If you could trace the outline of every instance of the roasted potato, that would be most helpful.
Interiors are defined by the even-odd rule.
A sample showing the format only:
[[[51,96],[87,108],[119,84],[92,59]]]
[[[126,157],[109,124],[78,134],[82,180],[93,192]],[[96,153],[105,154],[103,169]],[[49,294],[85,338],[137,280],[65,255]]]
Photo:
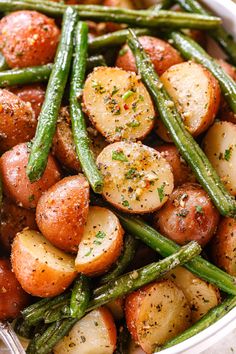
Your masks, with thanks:
[[[112,264],[116,261],[120,254],[122,249],[124,232],[116,215],[106,208],[99,207],[90,207],[87,221],[81,241],[78,248],[78,251],[75,263],[76,270],[81,273],[91,276],[102,274],[107,271]]]
[[[124,298],[118,298],[106,304],[106,307],[109,309],[115,320],[121,320],[124,316]]]
[[[229,191],[232,195],[236,196],[236,137],[236,125],[229,122],[223,121],[221,122],[216,122],[208,131],[204,139],[203,144],[203,148],[208,158],[220,177],[225,186]]]
[[[162,75],[167,69],[174,65],[182,62],[183,60],[177,50],[174,49],[169,43],[162,40],[158,38],[149,36],[140,36],[139,40],[141,44],[151,59],[155,69],[158,75]],[[127,71],[132,71],[137,72],[136,64],[135,63],[135,59],[131,51],[126,44],[121,50],[116,61],[116,66],[123,69]]]
[[[74,265],[74,258],[71,256],[61,251],[48,242],[39,232],[31,230],[24,230],[17,234],[13,241],[11,258],[13,270],[19,282],[24,290],[34,296],[41,297],[52,297],[61,294],[72,282],[75,278],[77,274]]]
[[[192,183],[187,183],[180,186],[173,191],[164,207],[155,213],[154,218],[154,227],[156,228],[167,237],[182,245],[187,243],[192,240],[197,241],[201,246],[205,246],[210,241],[216,230],[219,220],[219,214],[217,210],[210,199],[210,198],[200,185]]]
[[[190,61],[175,65],[170,68],[161,76],[161,80],[168,93],[173,100],[181,116],[186,127],[193,136],[197,136],[206,130],[213,123],[219,107],[221,94],[218,82],[210,72],[201,65]]]
[[[103,3],[104,6],[115,7],[130,9],[135,9],[135,2],[137,2],[137,0],[134,2],[131,0],[104,0]],[[127,27],[127,26],[122,24],[111,22],[106,22],[105,24],[104,22],[106,32],[113,32],[121,29]]]
[[[60,31],[56,25],[54,20],[36,11],[17,11],[9,14],[1,19],[0,24],[0,48],[4,56],[9,67],[13,68],[35,66],[53,62],[59,39]]]
[[[31,184],[26,174],[26,169],[29,153],[28,145],[24,143],[14,146],[14,148],[4,153],[0,159],[0,171],[2,178],[4,193],[21,207],[30,208],[35,208],[40,197],[46,190],[60,180],[60,172],[56,163],[53,157],[49,154],[47,165],[44,174],[38,181]]]
[[[67,252],[76,253],[84,231],[84,227],[88,216],[89,206],[89,184],[86,178],[81,174],[81,175],[65,177],[50,188],[41,196],[38,202],[36,210],[36,218],[38,226],[43,235],[55,246]]]
[[[161,345],[186,329],[191,325],[191,311],[187,301],[182,290],[169,280],[162,280],[148,285],[129,295],[126,299],[125,308],[126,322],[129,330],[133,338],[147,354],[153,353],[156,347]]]
[[[110,142],[118,141],[127,139],[132,140],[139,140],[143,138],[152,130],[154,123],[155,111],[149,93],[140,79],[135,73],[127,72],[118,68],[104,67],[98,67],[88,76],[83,89],[83,107],[84,111],[88,116],[95,128]]]
[[[55,354],[90,354],[94,353],[99,354],[113,354],[116,346],[116,327],[113,319],[110,313],[106,308],[103,307],[98,309],[94,310],[77,322],[67,336],[66,336],[54,347],[53,352]]]
[[[223,218],[221,221],[217,230],[216,236],[212,242],[211,241],[211,246],[213,258],[216,265],[225,270],[225,271],[233,276],[236,276],[236,220],[232,218]]]
[[[119,209],[131,213],[149,213],[158,209],[166,202],[173,189],[173,175],[169,163],[157,152],[153,149],[139,143],[118,142],[107,146],[100,154],[97,159],[98,166],[104,178],[103,196],[109,202]]]

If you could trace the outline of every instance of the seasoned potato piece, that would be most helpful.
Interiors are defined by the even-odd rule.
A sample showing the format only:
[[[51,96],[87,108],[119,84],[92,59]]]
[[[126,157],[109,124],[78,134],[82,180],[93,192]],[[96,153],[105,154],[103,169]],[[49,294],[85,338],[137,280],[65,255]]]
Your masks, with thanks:
[[[94,354],[92,353],[101,354],[113,354],[116,346],[116,327],[113,319],[109,311],[105,308],[101,307],[101,308],[94,310],[88,314],[83,318],[77,322],[67,336],[66,336],[54,347],[53,352],[55,354]]]
[[[104,6],[115,7],[130,9],[135,9],[136,4],[137,0],[134,2],[131,0],[104,0],[103,3]],[[121,29],[127,27],[126,25],[112,22],[106,22],[105,24],[104,22],[106,32],[113,32]]]
[[[200,185],[192,183],[187,183],[180,186],[173,191],[164,207],[155,213],[154,218],[154,226],[166,236],[181,245],[185,244],[192,240],[197,241],[202,246],[209,242],[216,230],[219,219],[219,214],[206,192],[204,191]]]
[[[116,261],[120,254],[122,249],[124,232],[117,217],[109,209],[93,206],[95,207],[90,207],[87,222],[85,226],[83,235],[79,246],[75,264],[77,271],[90,276],[101,274],[108,270],[111,265]]]
[[[169,340],[189,327],[191,323],[191,311],[187,301],[181,289],[178,288],[174,283],[169,280],[163,280],[148,285],[129,295],[126,300],[125,309],[126,320],[128,328],[133,338],[142,348],[146,353],[151,354],[157,346],[161,346],[168,340]]]
[[[118,142],[110,145],[105,148],[97,158],[97,164],[104,178],[103,196],[109,202],[118,208],[127,212],[134,213],[149,213],[161,207],[167,200],[169,195],[173,189],[173,176],[170,165],[160,154],[153,149],[139,143]]]
[[[0,152],[3,152],[11,148],[20,143],[26,142],[33,138],[35,133],[37,122],[35,115],[32,109],[31,105],[26,103],[14,94],[4,89],[0,89]]]
[[[30,301],[30,297],[21,287],[19,283],[11,269],[11,263],[6,259],[0,259],[0,321],[3,321],[13,319],[20,315],[20,311],[24,309],[28,305]]]
[[[56,248],[51,244],[38,232],[31,230],[23,230],[22,232],[18,233],[13,242],[12,247],[12,253],[11,258],[13,270],[19,282],[24,290],[34,296],[43,297],[52,297],[61,294],[72,282],[75,278],[77,274],[74,265],[74,258]]]
[[[122,319],[124,316],[124,298],[118,298],[106,304],[106,306],[110,311],[115,319],[118,320]]]
[[[26,169],[29,153],[28,145],[25,143],[14,146],[14,148],[4,153],[0,159],[0,171],[3,183],[3,189],[6,195],[9,197],[20,206],[27,208],[35,208],[40,197],[47,189],[60,180],[60,172],[56,163],[53,157],[49,154],[47,165],[43,175],[38,181],[31,184],[26,174]]]
[[[43,235],[55,246],[67,252],[77,252],[80,241],[82,237],[89,210],[89,184],[84,175],[80,174],[81,175],[65,177],[46,191],[41,197],[38,202],[36,210],[36,218],[38,226]]]
[[[177,267],[174,269],[165,276],[165,279],[168,279],[175,283],[183,292],[190,306],[192,313],[192,321],[195,322],[199,320],[203,316],[212,308],[218,305],[220,300],[220,295],[219,290],[210,284],[199,278],[183,267]]]
[[[204,139],[203,148],[208,158],[215,169],[228,190],[232,195],[236,195],[236,135],[236,126],[232,123],[224,121],[225,122],[216,122],[208,131]]]
[[[190,61],[175,65],[170,68],[161,76],[161,80],[163,83],[166,90],[175,103],[177,108],[180,113],[185,124],[190,133],[194,136],[197,136],[206,130],[213,122],[219,107],[220,101],[220,88],[218,82],[210,72],[201,65]]]
[[[213,257],[215,263],[220,267],[233,276],[236,276],[236,220],[232,218],[223,218],[220,223],[217,231],[216,236],[211,244]]]
[[[217,117],[222,121],[226,121],[231,122],[235,124],[236,124],[236,114],[232,111],[230,107],[226,101],[222,96],[221,98],[221,102],[219,110]]]
[[[169,132],[160,118],[158,118],[155,123],[155,131],[158,136],[165,142],[169,143],[173,143],[173,141],[171,136]]]
[[[118,68],[98,67],[89,75],[85,83],[83,93],[83,104],[84,110],[97,130],[110,142],[119,141],[123,139],[135,140],[144,138],[152,129],[154,124],[155,111],[149,94],[139,77],[134,73],[127,72]]]
[[[150,57],[156,71],[158,75],[162,75],[165,71],[173,65],[177,64],[182,62],[183,60],[177,50],[172,47],[169,43],[162,40],[158,38],[149,36],[142,36],[138,38],[144,49]],[[116,66],[117,66],[127,71],[132,71],[137,72],[136,64],[135,63],[135,59],[131,51],[126,44],[121,50],[118,57],[116,61]]]

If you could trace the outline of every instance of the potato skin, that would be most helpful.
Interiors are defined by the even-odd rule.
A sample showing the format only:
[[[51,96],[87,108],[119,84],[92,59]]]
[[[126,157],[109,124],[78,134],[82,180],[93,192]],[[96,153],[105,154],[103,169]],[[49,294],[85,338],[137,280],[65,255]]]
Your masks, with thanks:
[[[185,244],[192,240],[197,241],[201,246],[205,246],[210,240],[214,234],[219,220],[219,214],[217,210],[214,206],[206,192],[202,189],[200,185],[192,183],[186,183],[175,189],[162,209],[156,212],[154,216],[154,227],[166,236],[181,245]]]
[[[211,245],[212,254],[215,264],[224,270],[232,276],[236,276],[236,220],[232,218],[223,218],[220,223],[217,230],[215,238],[212,240]]]
[[[30,296],[23,290],[11,269],[11,265],[9,260],[0,258],[0,320],[2,321],[14,319],[20,315],[20,311],[29,304],[30,300]]]
[[[194,182],[195,178],[191,170],[188,166],[184,159],[181,156],[178,150],[175,146],[174,144],[166,144],[159,146],[155,147],[156,150],[160,152],[162,157],[164,157],[171,166],[172,167],[172,171],[174,178],[174,186],[176,187],[184,183],[189,182]]]
[[[16,68],[41,65],[52,62],[57,48],[60,32],[53,19],[35,11],[26,11],[25,10],[11,13],[0,20],[0,47],[9,67]]]
[[[30,103],[33,110],[35,114],[36,119],[39,115],[41,110],[42,105],[44,101],[45,95],[45,87],[42,85],[37,84],[33,84],[31,85],[26,85],[15,88],[10,88],[11,93],[12,92],[16,95],[22,100],[27,103],[28,102]]]
[[[35,211],[23,208],[16,205],[10,200],[4,197],[1,207],[0,238],[0,243],[6,252],[10,254],[11,246],[12,242],[17,233],[21,231],[27,227],[34,230],[38,229],[35,218]]]
[[[26,174],[26,168],[28,160],[29,152],[26,142],[22,144],[16,145],[13,149],[6,152],[1,156],[0,161],[0,170],[2,178],[3,185],[3,189],[6,195],[19,205],[25,208],[35,208],[40,197],[44,191],[60,180],[60,172],[56,163],[52,156],[50,154],[49,156],[46,168],[44,173],[42,177],[37,181],[31,184]]]
[[[167,69],[173,65],[183,62],[183,60],[179,53],[168,43],[158,38],[153,37],[149,36],[140,36],[139,40],[141,44],[147,53],[150,57],[153,63],[155,69],[158,75],[162,75]],[[132,71],[137,72],[134,56],[126,44],[122,49],[116,61],[116,66],[117,66],[127,71]]]
[[[0,89],[0,152],[4,152],[9,149],[20,143],[26,142],[33,138],[35,133],[37,122],[35,115],[31,107],[31,105],[26,103],[14,94],[4,89]]]
[[[89,186],[88,182],[84,176],[81,174],[79,175],[66,177],[55,184],[47,191],[42,195],[38,202],[36,210],[36,218],[38,226],[43,235],[55,246],[67,252],[76,252],[82,236],[83,234],[85,224],[87,219],[89,207]]]

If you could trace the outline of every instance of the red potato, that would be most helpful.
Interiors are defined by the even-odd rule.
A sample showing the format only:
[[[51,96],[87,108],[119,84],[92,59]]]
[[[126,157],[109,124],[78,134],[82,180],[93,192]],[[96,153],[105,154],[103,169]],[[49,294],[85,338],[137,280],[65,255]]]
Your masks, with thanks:
[[[169,132],[160,118],[158,118],[155,123],[156,123],[156,126],[155,131],[158,136],[165,142],[169,143],[173,143],[172,137],[171,136]]]
[[[97,309],[92,311],[76,323],[67,336],[66,336],[54,347],[53,352],[55,354],[94,354],[92,353],[101,354],[113,354],[115,350],[116,346],[116,340],[117,336],[115,323],[111,315],[107,309],[103,307]]]
[[[77,252],[79,244],[83,235],[85,224],[88,216],[89,208],[89,185],[87,179],[81,174],[81,175],[65,177],[50,188],[42,195],[38,202],[36,210],[36,218],[38,226],[43,235],[55,246],[67,252]]]
[[[18,206],[8,199],[4,197],[1,208],[0,227],[0,243],[3,247],[5,252],[10,253],[11,247],[12,242],[17,233],[21,231],[25,228],[29,228],[34,230],[38,230],[35,218],[35,211],[26,209]]]
[[[103,3],[104,6],[115,7],[123,8],[128,9],[135,9],[135,5],[133,1],[131,0],[104,0]],[[124,25],[116,23],[110,22],[105,23],[106,32],[113,32],[121,29],[125,27]]]
[[[124,298],[118,298],[106,304],[106,306],[109,310],[113,316],[116,321],[121,320],[124,316]]]
[[[140,36],[139,40],[144,49],[150,57],[153,63],[155,69],[158,75],[162,75],[167,69],[176,64],[183,62],[183,60],[179,53],[167,42],[155,37],[147,36]],[[135,63],[135,59],[131,51],[126,44],[121,50],[118,57],[116,61],[116,66],[117,66],[127,71],[132,71],[137,72],[136,64]]]
[[[77,271],[86,275],[91,276],[99,275],[105,273],[118,258],[122,250],[124,232],[116,215],[109,210],[107,208],[95,207],[90,207],[87,222],[85,226],[83,235],[80,244],[79,244],[77,256],[75,262],[75,266]]]
[[[216,230],[219,220],[219,214],[207,194],[200,185],[192,183],[186,183],[175,189],[162,209],[155,213],[154,218],[154,227],[166,236],[181,245],[185,244],[192,240],[197,241],[201,246],[205,246],[210,241]]]
[[[20,143],[26,142],[33,138],[35,133],[37,122],[35,115],[31,107],[31,105],[26,103],[14,94],[4,89],[0,89],[0,152],[3,152],[7,150]]]
[[[214,120],[219,108],[221,93],[219,83],[215,78],[206,68],[199,64],[190,61],[175,65],[170,68],[161,76],[161,80],[167,92],[174,102],[180,114],[187,129],[193,136],[197,136],[207,130]]]
[[[9,67],[13,68],[20,67],[24,67],[41,65],[52,62],[54,58],[59,40],[60,32],[53,19],[50,18],[40,13],[33,11],[28,11],[24,10],[11,13],[8,15],[3,17],[0,22],[0,48],[4,56]]]
[[[180,289],[169,280],[163,280],[148,285],[131,294],[126,298],[125,309],[126,320],[127,326],[133,338],[147,354],[153,353],[156,347],[160,346],[186,329],[191,325],[191,311],[186,299],[181,289]]]
[[[14,93],[16,95],[23,101],[27,103],[28,102],[30,103],[33,110],[35,114],[36,119],[39,115],[41,110],[42,105],[44,101],[45,95],[45,87],[42,85],[37,84],[34,84],[30,85],[25,85],[20,87],[14,88],[10,88],[10,91]]]
[[[28,305],[30,301],[30,297],[21,287],[19,283],[11,269],[11,263],[6,259],[0,259],[0,321],[11,320],[15,319],[16,317],[20,315],[20,311],[24,309]]]
[[[38,181],[31,184],[26,174],[26,168],[28,160],[29,152],[26,142],[15,146],[14,148],[4,153],[0,159],[0,171],[2,178],[4,193],[20,206],[27,208],[35,208],[40,197],[47,189],[60,180],[60,172],[56,163],[52,156],[50,154],[44,174]]]
[[[223,218],[221,221],[217,230],[216,236],[211,243],[212,254],[215,264],[233,276],[236,276],[236,220],[232,218]]]
[[[13,242],[11,258],[13,270],[19,282],[24,290],[34,296],[43,297],[52,297],[63,293],[66,289],[73,281],[77,274],[74,265],[74,258],[71,256],[61,251],[48,242],[40,233],[32,230],[24,230],[17,234]]]
[[[185,161],[181,156],[177,148],[172,144],[167,144],[155,147],[156,150],[161,153],[161,156],[166,159],[166,160],[170,165],[172,167],[172,171],[174,178],[174,186],[176,187],[184,183],[189,182],[194,182],[195,178],[191,170]]]

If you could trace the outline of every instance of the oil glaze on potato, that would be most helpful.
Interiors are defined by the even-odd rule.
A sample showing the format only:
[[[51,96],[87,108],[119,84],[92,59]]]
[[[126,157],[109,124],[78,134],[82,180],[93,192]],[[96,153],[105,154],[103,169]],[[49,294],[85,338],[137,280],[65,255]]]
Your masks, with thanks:
[[[0,89],[0,152],[3,152],[11,148],[20,143],[26,142],[33,138],[35,133],[37,122],[35,115],[32,109],[31,105],[26,103],[14,94],[4,89]]]
[[[173,189],[173,175],[169,163],[157,152],[153,149],[142,144],[138,143],[119,142],[107,146],[100,154],[97,159],[97,164],[104,178],[103,195],[105,199],[116,207],[124,211],[131,213],[148,213],[159,209],[167,200],[169,195]]]
[[[113,354],[115,350],[116,344],[116,327],[113,319],[111,315],[107,309],[103,307],[94,310],[88,314],[76,323],[67,336],[66,336],[54,347],[53,352],[55,354],[100,354]]]
[[[89,75],[85,83],[83,93],[83,104],[84,110],[97,130],[110,142],[118,141],[126,139],[133,140],[143,139],[153,128],[155,114],[153,105],[149,93],[140,79],[136,74],[118,68],[98,67]]]
[[[11,269],[11,265],[9,260],[1,258],[0,261],[0,321],[11,320],[15,318],[20,315],[20,311],[24,309],[25,307],[29,305],[30,300],[30,296],[23,290]]]
[[[80,244],[79,244],[77,256],[75,262],[75,266],[77,271],[90,276],[101,274],[108,270],[113,263],[115,263],[121,252],[123,243],[123,236],[124,232],[116,215],[106,208],[97,207],[90,207],[87,222],[85,226],[83,235]]]
[[[233,276],[236,276],[236,220],[232,218],[223,218],[220,223],[215,237],[211,244],[213,257],[215,264]]]
[[[125,311],[126,317],[126,322],[129,330],[133,338],[147,354],[153,353],[156,347],[162,345],[168,340],[174,337],[189,327],[191,323],[191,311],[187,301],[181,289],[178,288],[174,283],[169,280],[163,280],[148,285],[129,295],[126,299]]]
[[[197,241],[201,246],[205,246],[213,236],[216,230],[219,220],[219,214],[206,192],[202,188],[200,185],[192,183],[186,183],[175,189],[162,209],[156,212],[154,216],[154,225],[162,234],[178,243],[178,244],[183,245],[192,240]]]
[[[13,270],[19,282],[24,290],[34,296],[43,297],[52,297],[61,294],[72,282],[76,276],[76,272],[74,266],[74,258],[58,249],[51,244],[38,232],[30,230],[25,230],[19,233],[18,233],[13,242],[11,258]]]
[[[225,122],[216,122],[208,131],[205,137],[203,144],[203,148],[208,158],[220,177],[225,186],[229,191],[232,195],[236,196],[236,125],[232,123],[223,121]]]
[[[138,38],[140,42],[147,54],[149,55],[151,60],[158,75],[161,75],[171,66],[182,62],[183,60],[177,50],[174,49],[169,43],[162,40],[158,38],[149,36],[142,36]],[[116,66],[117,66],[127,71],[132,71],[137,72],[135,61],[135,59],[131,51],[126,44],[121,50],[118,57],[116,61]]]
[[[54,158],[49,154],[47,165],[43,175],[38,181],[31,184],[26,174],[26,170],[29,154],[28,145],[25,143],[14,146],[14,148],[4,153],[0,159],[0,171],[2,178],[4,192],[9,197],[18,205],[27,208],[35,208],[40,197],[47,189],[60,180],[60,172]]]
[[[89,210],[89,186],[88,182],[84,176],[80,174],[81,175],[65,177],[46,191],[41,197],[38,202],[36,210],[36,218],[38,226],[43,235],[55,246],[67,252],[77,252],[78,246],[82,237]]]
[[[17,11],[9,14],[1,19],[0,24],[0,47],[9,67],[13,68],[20,67],[25,67],[41,65],[52,62],[57,48],[60,32],[53,19],[35,11]]]
[[[189,131],[193,136],[197,136],[206,130],[213,122],[219,107],[220,101],[220,88],[218,82],[210,72],[201,65],[190,61],[175,65],[170,68],[161,76],[161,80],[168,93],[175,103],[178,110],[181,115],[185,125]]]

